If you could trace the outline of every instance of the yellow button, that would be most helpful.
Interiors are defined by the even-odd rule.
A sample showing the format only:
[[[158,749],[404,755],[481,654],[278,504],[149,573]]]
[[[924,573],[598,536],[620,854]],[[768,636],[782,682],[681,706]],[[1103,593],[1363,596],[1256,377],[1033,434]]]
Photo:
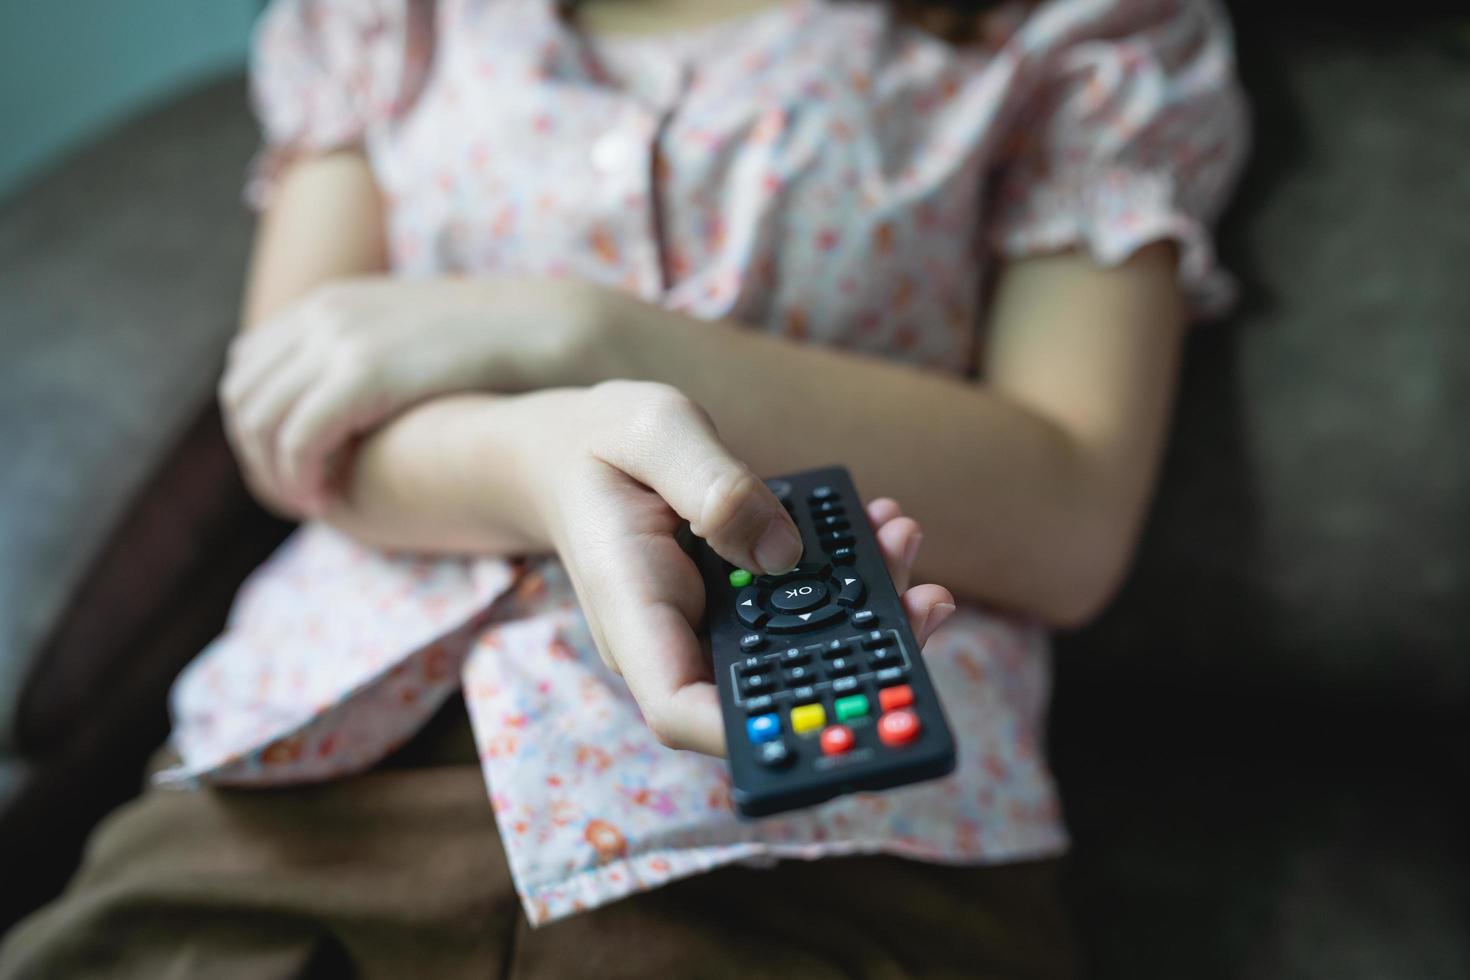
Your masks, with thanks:
[[[801,734],[822,728],[826,722],[825,710],[821,704],[808,704],[792,708],[790,714],[790,721],[793,732]]]

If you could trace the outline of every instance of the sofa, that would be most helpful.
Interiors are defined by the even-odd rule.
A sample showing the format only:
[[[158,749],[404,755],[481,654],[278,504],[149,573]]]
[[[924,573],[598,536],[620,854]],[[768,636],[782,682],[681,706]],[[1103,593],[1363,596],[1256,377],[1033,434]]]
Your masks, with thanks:
[[[1115,978],[1462,978],[1470,976],[1470,821],[1462,798],[1470,731],[1470,61],[1468,29],[1432,15],[1353,24],[1323,13],[1287,16],[1265,3],[1237,7],[1242,72],[1255,107],[1256,155],[1220,232],[1220,248],[1244,289],[1231,317],[1193,329],[1164,478],[1129,582],[1098,622],[1059,639],[1049,742],[1075,844],[1064,879],[1091,976]],[[223,439],[212,390],[235,319],[250,230],[238,190],[255,138],[240,78],[224,78],[124,124],[0,205],[0,931],[63,888],[96,821],[139,790],[143,763],[167,732],[166,691],[177,672],[221,627],[235,588],[290,530],[246,495]]]

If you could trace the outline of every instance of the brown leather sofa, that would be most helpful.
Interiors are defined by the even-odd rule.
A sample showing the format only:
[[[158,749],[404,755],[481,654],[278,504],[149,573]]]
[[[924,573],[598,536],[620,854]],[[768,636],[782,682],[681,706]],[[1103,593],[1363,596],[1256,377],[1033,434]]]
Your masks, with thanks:
[[[1203,327],[1192,337],[1173,448],[1136,573],[1114,607],[1093,627],[1062,639],[1051,745],[1076,841],[1067,887],[1098,977],[1452,978],[1470,976],[1470,881],[1463,791],[1470,701],[1470,63],[1450,22],[1330,27],[1261,10],[1240,16],[1242,63],[1258,116],[1256,159],[1220,237],[1226,258],[1246,283],[1246,302],[1228,322]],[[166,732],[165,695],[173,675],[219,629],[235,587],[288,531],[247,498],[222,440],[211,389],[235,315],[249,229],[237,192],[255,137],[238,80],[222,80],[104,138],[0,208],[0,930],[63,886],[91,825],[138,789],[142,763]]]

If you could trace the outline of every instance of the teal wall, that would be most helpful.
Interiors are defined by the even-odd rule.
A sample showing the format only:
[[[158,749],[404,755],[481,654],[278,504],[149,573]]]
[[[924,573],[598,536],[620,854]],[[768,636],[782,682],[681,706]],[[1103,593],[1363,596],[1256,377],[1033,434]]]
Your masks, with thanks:
[[[211,76],[239,69],[245,61],[250,25],[259,6],[257,0],[0,0],[0,198],[21,186],[49,164],[131,114]]]

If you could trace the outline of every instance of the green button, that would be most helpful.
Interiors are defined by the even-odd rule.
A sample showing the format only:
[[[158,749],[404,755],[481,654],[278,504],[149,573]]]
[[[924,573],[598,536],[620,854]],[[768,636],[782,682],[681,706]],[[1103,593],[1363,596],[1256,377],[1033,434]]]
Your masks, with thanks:
[[[738,588],[742,588],[751,584],[753,580],[752,573],[742,569],[738,569],[729,573],[729,581],[732,586]]]
[[[863,695],[854,695],[837,699],[834,704],[835,714],[837,721],[846,721],[851,719],[865,717],[869,710],[867,698]]]

